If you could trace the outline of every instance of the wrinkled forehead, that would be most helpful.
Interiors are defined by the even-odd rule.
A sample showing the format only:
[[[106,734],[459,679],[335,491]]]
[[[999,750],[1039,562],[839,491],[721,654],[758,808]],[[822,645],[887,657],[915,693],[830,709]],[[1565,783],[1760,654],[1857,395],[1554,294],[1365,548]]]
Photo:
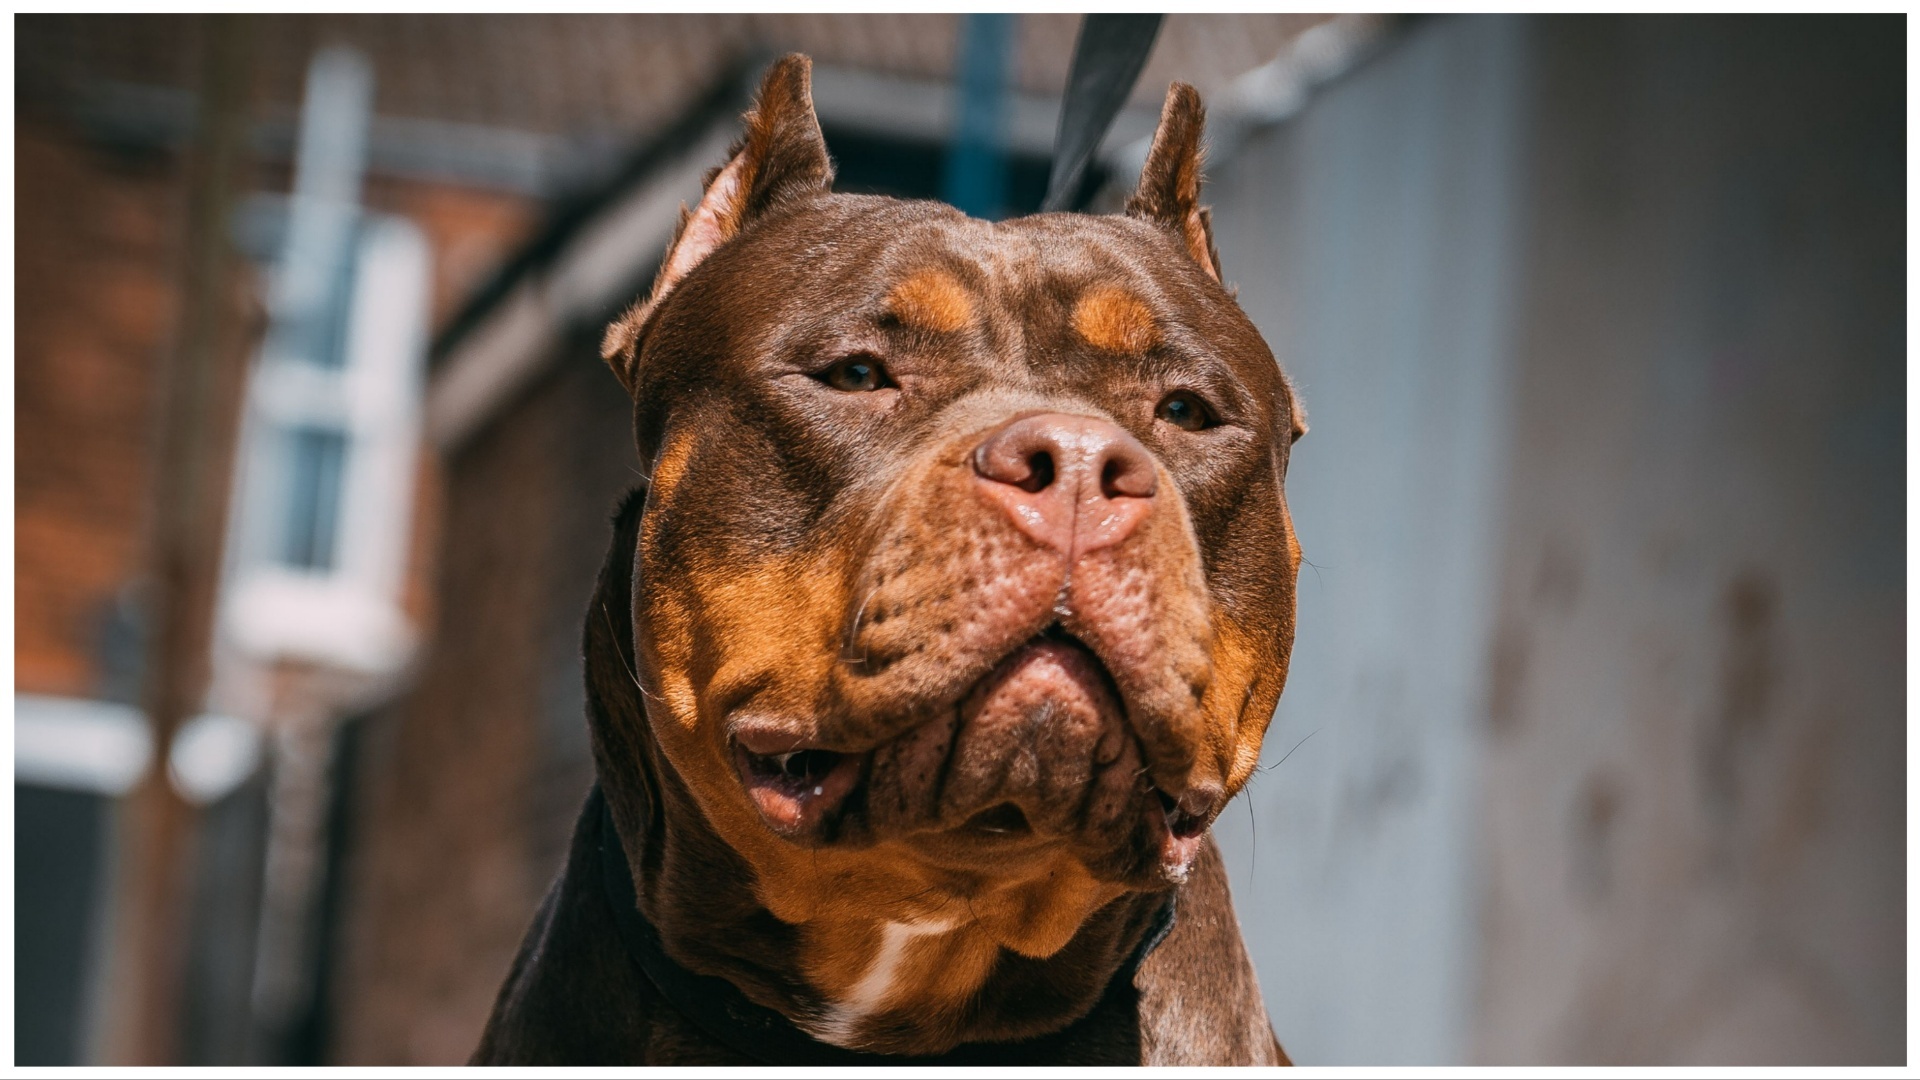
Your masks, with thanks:
[[[1280,376],[1272,355],[1237,305],[1181,248],[1178,241],[1151,224],[1118,215],[1050,214],[994,223],[968,217],[944,205],[838,195],[827,200],[827,212],[799,215],[769,238],[771,248],[789,248],[808,269],[789,303],[808,307],[816,320],[833,310],[891,322],[936,335],[1003,331],[1010,327],[1060,333],[1103,353],[1143,355],[1161,349],[1211,354],[1262,387]]]
[[[940,321],[958,314],[953,308],[963,299],[975,307],[1017,308],[1068,299],[1095,285],[1128,289],[1146,306],[1162,308],[1171,316],[1187,297],[1179,286],[1197,284],[1204,274],[1173,259],[1173,243],[1150,225],[1120,217],[1056,214],[993,222],[970,218],[939,204],[898,203],[877,206],[848,224],[852,233],[870,235],[875,242],[848,252],[842,270],[872,290],[891,295],[902,316]]]

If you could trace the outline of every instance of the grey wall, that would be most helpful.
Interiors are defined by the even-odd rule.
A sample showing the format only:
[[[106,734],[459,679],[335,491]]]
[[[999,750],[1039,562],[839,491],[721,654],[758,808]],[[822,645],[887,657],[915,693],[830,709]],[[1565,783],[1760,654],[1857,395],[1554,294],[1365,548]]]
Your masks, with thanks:
[[[1476,1056],[1498,1061],[1885,1064],[1904,1057],[1904,140],[1903,22],[1899,19],[1542,21],[1533,33],[1535,124],[1526,266],[1516,326],[1515,451],[1508,490],[1483,810],[1485,967],[1475,1031]]]
[[[1267,770],[1218,827],[1277,1032],[1295,1059],[1307,1063],[1417,1063],[1456,1060],[1463,1051],[1472,963],[1473,776],[1477,765],[1476,713],[1490,625],[1509,372],[1512,213],[1520,23],[1459,19],[1423,25],[1321,96],[1299,119],[1256,141],[1214,175],[1209,191],[1225,273],[1299,387],[1312,426],[1290,463],[1288,496],[1308,565],[1301,569],[1299,627],[1289,684],[1267,739]]]
[[[1227,277],[1302,389],[1314,430],[1296,450],[1288,491],[1306,554],[1294,670],[1267,744],[1268,770],[1217,828],[1278,1034],[1300,1062],[1897,1062],[1904,1014],[1903,451],[1903,32],[1898,20],[1445,19],[1416,22],[1382,53],[1215,170],[1210,193]]]

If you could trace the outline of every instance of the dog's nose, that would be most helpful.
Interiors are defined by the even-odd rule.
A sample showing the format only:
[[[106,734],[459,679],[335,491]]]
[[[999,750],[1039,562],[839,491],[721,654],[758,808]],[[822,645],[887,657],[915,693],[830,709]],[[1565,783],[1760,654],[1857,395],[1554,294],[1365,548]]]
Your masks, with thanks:
[[[1017,418],[992,432],[974,449],[973,464],[983,495],[999,506],[1022,532],[1072,559],[1126,539],[1150,513],[1158,481],[1152,456],[1136,439],[1114,423],[1089,417],[1047,413]]]

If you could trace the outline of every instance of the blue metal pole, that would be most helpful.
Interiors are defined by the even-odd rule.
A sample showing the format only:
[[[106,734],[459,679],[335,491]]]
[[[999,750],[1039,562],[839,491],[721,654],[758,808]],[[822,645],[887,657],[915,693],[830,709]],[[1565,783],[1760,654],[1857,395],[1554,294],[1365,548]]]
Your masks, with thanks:
[[[943,171],[943,198],[969,215],[996,219],[1005,213],[1007,178],[1005,139],[1008,106],[1006,86],[1015,26],[1015,15],[974,13],[965,17],[956,72],[957,92],[957,116]]]

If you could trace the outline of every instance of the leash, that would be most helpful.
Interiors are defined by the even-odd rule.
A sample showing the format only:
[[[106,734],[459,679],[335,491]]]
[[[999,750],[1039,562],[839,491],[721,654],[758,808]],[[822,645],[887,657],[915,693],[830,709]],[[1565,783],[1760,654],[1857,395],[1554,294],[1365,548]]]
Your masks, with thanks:
[[[979,1065],[1022,1064],[1068,1040],[1099,1011],[1106,999],[1129,988],[1138,965],[1170,932],[1174,923],[1174,895],[1168,894],[1140,946],[1115,975],[1089,1015],[1059,1031],[1020,1043],[966,1044],[938,1056],[885,1055],[852,1050],[818,1041],[777,1012],[753,1002],[726,980],[689,971],[665,953],[658,930],[639,912],[631,872],[604,796],[596,782],[584,813],[596,819],[602,886],[628,954],[671,1007],[713,1040],[766,1065]]]
[[[1089,14],[1084,17],[1076,42],[1056,136],[1047,193],[1039,209],[1048,212],[1067,210],[1077,194],[1085,169],[1134,85],[1155,41],[1163,14]]]

